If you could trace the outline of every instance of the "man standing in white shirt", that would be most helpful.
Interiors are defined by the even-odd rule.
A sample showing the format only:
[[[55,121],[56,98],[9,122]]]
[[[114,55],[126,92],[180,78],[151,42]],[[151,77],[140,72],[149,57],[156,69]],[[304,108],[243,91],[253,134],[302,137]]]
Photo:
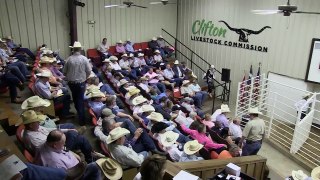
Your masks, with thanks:
[[[103,38],[102,43],[98,46],[97,50],[102,54],[103,58],[104,59],[110,56],[109,52],[108,54],[109,46],[107,42],[107,38]]]
[[[307,94],[305,94],[301,100],[297,101],[294,105],[298,113],[301,109],[301,113],[300,117],[301,121],[306,115],[310,105],[312,102],[313,101],[309,101],[307,104],[307,101],[310,97],[311,96],[308,92]]]

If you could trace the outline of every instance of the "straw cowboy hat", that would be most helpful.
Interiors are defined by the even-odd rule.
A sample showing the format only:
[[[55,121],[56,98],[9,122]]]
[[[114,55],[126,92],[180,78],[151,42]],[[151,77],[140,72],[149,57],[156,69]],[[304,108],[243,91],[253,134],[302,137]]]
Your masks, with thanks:
[[[120,86],[127,84],[129,82],[125,79],[121,79],[120,82]]]
[[[182,85],[182,86],[187,84],[191,82],[188,80],[183,80]]]
[[[134,87],[132,88],[130,88],[126,95],[129,99],[130,97],[139,93],[140,93],[140,90],[138,88]]]
[[[51,104],[49,100],[43,99],[38,96],[32,96],[23,101],[22,106],[21,104],[21,109],[26,110],[31,108],[42,107],[49,107],[50,105]]]
[[[152,105],[146,104],[148,105],[143,105],[138,111],[138,113],[150,112],[154,112],[155,110],[155,109]]]
[[[123,174],[123,171],[121,165],[114,160],[110,158],[101,158],[96,161],[96,163],[100,168],[101,170],[107,178],[108,179],[113,180],[117,180],[121,178]]]
[[[100,91],[100,88],[98,86],[94,85],[89,85],[91,86],[88,86],[85,92],[86,95],[88,95],[93,92],[96,91]]]
[[[142,53],[138,53],[138,57],[144,57],[144,54]]]
[[[153,121],[160,122],[164,120],[164,118],[162,114],[156,112],[152,112],[148,117],[147,115],[147,118]]]
[[[163,37],[164,36],[160,35],[157,37],[163,39]]]
[[[123,44],[123,42],[124,41],[121,40],[117,41],[117,44]]]
[[[83,47],[79,41],[75,41],[73,45],[74,46],[68,46],[71,48],[82,48]]]
[[[111,62],[110,59],[107,58],[102,61],[104,63],[110,63]]]
[[[41,77],[47,77],[47,78],[51,77],[51,72],[45,70],[40,73],[37,73],[36,76]]]
[[[109,144],[124,136],[128,134],[130,134],[129,130],[128,130],[124,128],[118,127],[110,131],[109,135],[107,137],[107,144]]]
[[[230,112],[230,110],[227,104],[222,104],[220,110],[221,108],[221,113],[226,113]]]
[[[160,53],[160,51],[159,50],[155,50],[154,53]]]
[[[158,39],[156,37],[152,37],[152,40],[155,41]]]
[[[175,142],[176,144],[177,139],[179,138],[179,134],[172,131],[168,131],[163,134],[160,134],[160,141],[163,146],[168,147],[172,146]]]
[[[248,114],[249,113],[250,114],[258,114],[262,115],[263,113],[258,110],[258,107],[253,107],[255,108],[249,108]]]
[[[135,106],[143,103],[147,101],[147,99],[140,95],[140,96],[135,97],[132,101],[132,104]]]
[[[304,180],[309,177],[301,170],[297,170],[299,171],[292,171],[292,172],[291,176],[295,179],[293,180]]]
[[[21,115],[21,120],[22,120],[20,124],[22,123],[25,124],[30,124],[30,123],[43,121],[45,120],[47,116],[45,115],[37,115],[35,111],[33,110],[28,110],[24,112]]]
[[[314,168],[311,173],[311,176],[313,180],[320,180],[320,166],[319,166],[315,168]]]
[[[40,64],[45,63],[52,63],[55,61],[53,59],[46,56],[45,56],[41,57],[41,58],[39,62]]]
[[[213,69],[216,67],[213,65],[210,66],[212,70]]]
[[[130,57],[132,57],[130,58],[134,57],[134,54],[130,53],[129,56]]]
[[[109,57],[110,61],[117,61],[119,59],[115,56],[111,56]]]
[[[179,64],[179,62],[180,61],[176,60],[174,62],[175,65]]]
[[[200,144],[197,140],[192,140],[194,141],[190,141],[186,143],[185,143],[184,147],[184,151],[187,155],[191,155],[196,153],[197,152],[201,149],[202,149],[204,145]]]
[[[90,93],[89,92],[88,98],[94,98],[105,97],[105,94],[100,91],[94,91]]]
[[[125,53],[120,57],[127,57],[129,56]]]

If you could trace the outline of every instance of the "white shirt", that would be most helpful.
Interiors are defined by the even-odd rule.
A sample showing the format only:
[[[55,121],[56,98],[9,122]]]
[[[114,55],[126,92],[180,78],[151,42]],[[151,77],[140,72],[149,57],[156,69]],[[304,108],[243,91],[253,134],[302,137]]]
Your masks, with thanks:
[[[181,86],[180,90],[181,92],[181,94],[188,94],[189,95],[193,93],[193,91],[190,87],[190,86],[185,87],[187,86]]]
[[[130,67],[130,63],[129,60],[126,60],[126,61],[122,59],[119,61],[120,68],[121,67],[123,69],[128,69]]]
[[[232,139],[234,139],[240,137],[241,139],[242,135],[242,131],[240,126],[233,123],[230,123],[229,126],[229,131],[232,137]]]
[[[164,149],[167,153],[168,151],[168,153],[172,159],[173,160],[176,162],[178,162],[180,159],[183,152],[179,150],[177,144],[173,144],[172,146],[168,147],[164,147]]]
[[[161,55],[160,54],[158,55],[154,55],[154,60],[157,62],[162,62],[163,61]]]
[[[164,74],[163,74],[165,78],[170,79],[172,79],[174,77],[174,73],[171,68],[170,70],[166,69],[165,69],[164,72]]]
[[[113,158],[117,160],[123,167],[137,167],[141,166],[141,165],[144,160],[144,156],[141,154],[136,153],[133,149],[122,145],[116,145],[112,144],[108,146],[110,150],[110,152]]]
[[[121,70],[121,68],[117,62],[113,63],[111,61],[110,66],[113,68],[111,69],[117,70]]]
[[[189,88],[193,91],[196,92],[200,92],[201,90],[201,86],[200,88],[199,84],[195,84],[193,83],[189,85],[188,88]]]
[[[107,42],[105,45],[101,43],[98,47],[97,50],[101,52],[102,53],[107,53],[107,52],[109,48],[109,46]]]
[[[139,86],[148,93],[150,92],[149,86],[145,84],[141,83],[140,82]]]
[[[306,105],[307,101],[308,100],[303,99],[301,100],[300,100],[294,104],[295,106],[297,111],[301,110],[300,109],[304,112],[308,111],[309,105],[313,102],[311,101],[307,104]]]

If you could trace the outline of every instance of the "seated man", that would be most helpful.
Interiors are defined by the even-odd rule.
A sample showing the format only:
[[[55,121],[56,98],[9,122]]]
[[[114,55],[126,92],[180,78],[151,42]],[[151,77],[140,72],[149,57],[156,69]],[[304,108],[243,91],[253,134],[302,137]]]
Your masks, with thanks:
[[[122,55],[122,54],[126,53],[126,51],[122,41],[120,39],[116,44],[116,52]]]
[[[239,118],[235,118],[237,119],[234,119],[232,123],[229,124],[229,134],[232,140],[235,141],[235,145],[236,143],[237,145],[242,137],[242,132],[240,124],[241,124],[241,120]]]
[[[197,140],[187,142],[184,146],[184,152],[183,152],[179,161],[180,162],[196,161],[203,160],[203,159],[204,158],[200,157],[199,152],[203,147],[205,145],[200,144]]]
[[[136,72],[138,76],[142,76],[146,71],[147,73],[147,66],[146,62],[144,58],[144,54],[143,53],[139,53],[137,58],[134,58],[134,59],[131,64],[132,67]]]
[[[175,82],[177,86],[179,86],[180,87],[182,83],[182,79],[181,78],[177,78],[176,79],[175,74],[170,65],[171,64],[167,64],[166,67],[167,68],[163,71],[163,75],[165,79],[172,83]]]
[[[157,38],[155,37],[154,36],[148,44],[149,48],[153,50],[151,51],[154,51],[158,49],[160,49],[160,47],[158,43],[157,42]]]
[[[20,52],[25,53],[33,60],[35,60],[35,55],[27,48],[25,48],[21,47],[21,43],[20,45],[15,44],[12,37],[10,36],[8,36],[4,38],[6,41],[8,47],[17,52]]]
[[[26,110],[21,116],[23,122],[22,122],[25,126],[25,130],[23,136],[24,145],[32,152],[37,152],[42,145],[46,142],[47,137],[50,132],[51,131],[57,129],[55,128],[47,128],[40,126],[40,121],[44,121],[46,117],[47,116],[41,115],[37,115],[35,111],[31,110]],[[76,130],[74,129],[61,129],[61,131],[65,133],[66,137],[66,148],[70,150],[76,150],[80,149],[81,151],[84,155],[87,162],[91,162],[92,160],[92,154],[91,154],[93,151],[91,146],[87,139],[83,136],[78,134]]]
[[[196,78],[192,78],[191,80],[190,78],[190,82],[189,87],[193,92],[195,95],[200,97],[200,100],[201,106],[207,98],[208,94],[206,91],[202,91],[201,88],[197,82]]]
[[[101,53],[103,59],[107,58],[111,55],[108,53],[109,48],[109,44],[107,42],[107,38],[103,38],[102,43],[98,46],[97,50]]]
[[[36,158],[35,162],[40,165],[48,167],[56,168],[60,168],[66,170],[67,170],[74,167],[78,164],[79,164],[81,160],[79,156],[75,154],[71,151],[65,151],[64,148],[66,141],[66,137],[64,133],[58,130],[53,130],[48,134],[46,142],[42,145],[36,157]],[[82,179],[101,179],[101,174],[99,166],[94,162],[89,163],[86,168],[83,176]]]
[[[227,104],[222,104],[220,110],[221,108],[221,114],[216,117],[216,122],[222,123],[221,124],[223,129],[224,128],[229,128],[229,121],[226,115],[226,114],[230,112],[230,110]]]
[[[148,72],[142,77],[146,77],[147,78],[150,85],[151,86],[155,88],[160,90],[160,93],[164,93],[166,90],[166,89],[165,85],[160,82],[158,78],[158,74],[154,72],[152,67],[149,67],[149,68]]]
[[[135,51],[133,47],[134,43],[132,43],[130,39],[128,39],[125,44],[125,49],[127,53],[135,53]]]
[[[45,99],[53,99],[55,105],[56,104],[63,104],[63,108],[61,111],[61,116],[67,118],[68,118],[74,115],[69,111],[70,109],[71,98],[66,89],[60,89],[60,87],[51,87],[49,83],[49,79],[51,75],[51,73],[47,71],[43,71],[42,73],[36,74],[38,78],[37,78],[35,83],[34,85],[34,89],[37,95]]]
[[[203,102],[203,97],[206,97],[204,96],[200,93],[196,93],[192,88],[193,87],[189,85],[192,83],[188,80],[184,80],[183,82],[180,91],[181,89],[181,94],[187,96],[191,97],[194,101],[195,106],[200,109],[201,109]]]
[[[40,73],[44,71],[47,71],[51,73],[51,77],[50,75],[49,80],[50,85],[57,86],[62,86],[62,79],[56,77],[52,74],[51,70],[52,64],[55,60],[55,59],[44,56],[44,57],[41,58],[39,62],[40,66],[37,70],[38,73]]]
[[[98,90],[99,91],[94,91],[89,94],[88,96],[90,99],[88,103],[89,106],[93,111],[97,117],[100,117],[101,115],[102,110],[107,106],[104,103],[106,99],[105,94]]]

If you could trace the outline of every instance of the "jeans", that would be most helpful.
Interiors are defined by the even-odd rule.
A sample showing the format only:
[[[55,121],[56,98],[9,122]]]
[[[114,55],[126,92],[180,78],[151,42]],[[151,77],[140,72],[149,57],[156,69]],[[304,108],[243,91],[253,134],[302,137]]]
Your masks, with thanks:
[[[63,124],[59,124],[57,125],[57,129],[75,129],[75,126],[71,123],[65,123]]]
[[[27,60],[25,56],[21,54],[16,54],[14,55],[19,61],[24,62],[28,61]]]
[[[79,122],[80,125],[84,125],[85,123],[84,105],[84,98],[85,88],[85,84],[84,82],[82,83],[68,83],[70,89],[72,93],[72,98],[74,102],[75,109],[76,109],[78,114]]]
[[[64,94],[61,96],[57,97],[53,99],[55,105],[56,104],[63,104],[63,107],[61,111],[61,116],[66,116],[71,113],[69,112],[70,108],[71,98],[69,94]]]
[[[137,128],[135,126],[131,120],[127,118],[115,118],[116,123],[117,122],[121,122],[123,123],[121,127],[129,130],[130,132],[130,134],[134,135],[135,132]]]
[[[261,141],[257,141],[253,142],[249,144],[250,143],[245,143],[245,144],[242,149],[242,156],[256,155],[260,149],[261,147]]]
[[[158,90],[159,88],[160,93],[157,94],[159,94],[164,93],[166,90],[166,86],[160,82],[159,82],[155,84],[151,84],[151,86],[156,87]]]
[[[156,147],[153,140],[151,138],[147,133],[146,130],[143,130],[143,132],[140,136],[136,142],[132,147],[132,148],[135,152],[139,153],[143,151],[151,151],[156,150]]]
[[[183,145],[187,142],[192,140],[189,138],[189,137],[182,134],[179,134],[179,136],[177,140],[177,142],[181,143],[183,147]]]
[[[82,135],[79,135],[78,132],[74,131],[69,131],[63,134],[67,135],[66,136],[66,141],[65,145],[67,149],[72,150],[76,150],[80,149],[83,154],[84,154],[86,162],[90,163],[91,162],[93,161],[91,153],[92,151],[92,147],[89,142],[87,138]]]
[[[171,83],[175,82],[176,84],[176,86],[180,87],[182,84],[182,79],[180,78],[173,78],[168,81]]]
[[[84,180],[90,180],[88,179],[96,180],[100,180],[101,178],[101,172],[99,166],[94,162],[90,163],[89,163],[86,168],[83,176],[81,179]]]
[[[26,77],[20,70],[18,66],[15,66],[11,64],[7,66],[11,73],[15,75],[21,82],[25,82],[26,81]]]
[[[34,60],[35,60],[35,55],[27,48],[17,48],[16,51],[19,52],[23,52],[27,54],[28,56]]]
[[[23,176],[22,180],[44,180],[42,179],[51,180],[58,180],[65,179],[66,177],[66,172],[64,169],[60,168],[55,168],[40,166],[29,163],[26,163],[27,168],[19,172],[23,175]]]
[[[107,84],[103,84],[100,89],[101,92],[111,95],[115,95],[115,93],[113,89]]]
[[[10,72],[6,72],[8,73],[4,74],[3,78],[5,82],[6,86],[7,84],[9,88],[9,92],[10,96],[12,102],[13,101],[17,98],[17,91],[16,87],[19,85],[20,81],[17,77]]]
[[[203,91],[199,91],[201,92],[194,93],[196,94],[192,97],[194,101],[196,107],[200,108],[201,107],[202,107],[203,102],[204,102],[208,95],[208,93]]]

